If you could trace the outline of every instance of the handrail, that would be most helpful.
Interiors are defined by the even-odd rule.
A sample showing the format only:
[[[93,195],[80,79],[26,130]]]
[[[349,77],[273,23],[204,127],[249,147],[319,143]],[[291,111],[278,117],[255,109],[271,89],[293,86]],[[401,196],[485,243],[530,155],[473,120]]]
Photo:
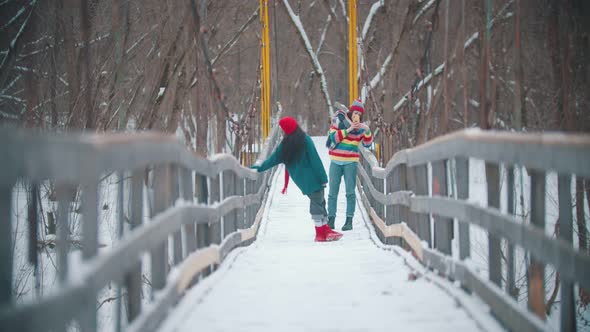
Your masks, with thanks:
[[[136,260],[141,262],[140,253],[152,252],[152,265],[159,265],[165,271],[166,258],[158,253],[170,236],[174,235],[174,250],[181,250],[181,232],[194,242],[201,241],[196,251],[187,253],[174,274],[170,274],[161,288],[154,284],[155,302],[130,322],[130,329],[140,331],[156,329],[158,320],[167,310],[195,280],[198,274],[221,262],[232,249],[255,238],[264,207],[270,172],[262,174],[243,166],[231,155],[219,154],[206,159],[198,156],[188,150],[172,136],[153,133],[96,135],[91,134],[51,135],[15,129],[1,129],[0,134],[0,153],[3,157],[3,170],[0,174],[0,194],[9,191],[16,182],[22,179],[35,183],[49,179],[60,185],[72,186],[97,183],[100,176],[112,172],[132,172],[140,180],[142,168],[154,166],[160,168],[175,165],[166,173],[160,173],[153,179],[168,184],[155,190],[166,191],[166,197],[157,191],[155,214],[150,222],[131,231],[107,253],[92,254],[83,261],[81,272],[77,275],[70,274],[58,293],[16,305],[9,299],[0,301],[0,326],[12,330],[29,331],[61,329],[72,320],[80,320],[80,325],[89,330],[96,330],[96,315],[94,307],[97,292],[111,281],[121,283],[134,268]],[[176,190],[181,189],[183,197],[192,199],[193,187],[192,176],[186,176],[186,172],[193,172],[197,178],[216,178],[223,175],[225,182],[234,181],[232,177],[225,178],[228,172],[248,182],[245,188],[240,182],[224,184],[228,191],[213,199],[221,201],[210,205],[196,204],[177,197],[169,183],[177,181]],[[85,214],[90,211],[90,218],[84,218],[84,240],[93,245],[92,238],[96,236],[97,225],[86,228],[86,224],[96,224],[91,210],[97,209],[96,202],[88,197],[83,205]],[[209,228],[221,224],[222,217],[236,224],[235,230],[225,230],[220,243],[207,244]],[[265,142],[261,155],[265,156],[277,144],[279,130],[275,127]],[[238,228],[238,210],[242,218],[254,218],[245,224],[246,228]],[[182,169],[182,180],[170,178],[176,168]],[[2,270],[12,269],[12,262],[0,260]],[[10,218],[0,230],[10,235]],[[138,209],[131,218],[141,217],[141,201]],[[2,201],[5,196],[0,195],[0,210],[9,205]],[[1,287],[10,289],[11,285],[2,282]],[[162,202],[163,196],[176,201]],[[195,239],[195,225],[200,239]],[[173,203],[173,207],[166,209],[165,205]],[[185,242],[186,250],[190,250],[189,244]],[[91,190],[84,195],[93,196]],[[142,196],[141,192],[129,194]],[[218,195],[213,190],[210,195]]]
[[[512,245],[516,245],[529,252],[535,260],[531,263],[537,270],[541,262],[551,264],[560,275],[562,286],[571,289],[573,284],[588,288],[590,284],[590,255],[573,248],[571,238],[552,239],[537,224],[544,225],[544,221],[533,220],[531,225],[521,223],[512,215],[502,213],[492,202],[490,207],[482,207],[467,201],[467,179],[456,186],[461,193],[457,199],[446,197],[446,166],[446,160],[463,160],[466,165],[469,158],[483,159],[492,176],[500,163],[510,167],[518,165],[527,167],[537,182],[544,181],[544,173],[551,171],[557,172],[565,189],[560,195],[560,222],[570,229],[565,234],[571,234],[571,196],[569,192],[571,176],[590,177],[590,135],[554,133],[520,133],[467,129],[443,136],[416,147],[397,152],[383,169],[369,150],[361,149],[361,161],[363,165],[358,171],[362,184],[362,199],[373,222],[383,238],[402,238],[414,252],[419,261],[461,282],[464,287],[478,293],[490,306],[492,310],[510,329],[534,331],[547,329],[544,321],[531,312],[521,308],[498,288],[501,281],[493,280],[500,274],[498,266],[490,264],[490,282],[481,279],[468,264],[430,247],[431,236],[437,237],[437,242],[450,241],[449,234],[430,234],[430,218],[419,220],[417,216],[433,214],[447,231],[452,230],[453,218],[459,222],[460,251],[465,244],[469,255],[469,225],[476,225],[487,231],[490,237],[490,263],[493,256],[499,263],[499,239],[504,238]],[[427,181],[426,164],[443,168],[437,175],[442,178],[443,192],[432,197],[428,196]],[[409,220],[392,220],[404,215],[384,211],[383,206],[406,207]],[[488,199],[495,195],[499,196],[498,177],[488,179]],[[537,204],[544,202],[544,185],[533,187],[532,200]],[[569,321],[569,313],[562,313],[562,329],[570,329],[573,323]],[[531,219],[544,218],[543,212],[534,212]],[[386,181],[388,187],[393,183],[398,189],[381,189]],[[573,303],[573,297],[561,298],[564,303]],[[492,241],[497,241],[498,245],[492,250]],[[463,167],[461,172],[468,172],[468,165]],[[441,247],[450,248],[450,243]],[[416,189],[422,194],[414,194]],[[568,296],[566,290],[562,296]]]
[[[373,168],[373,176],[380,179],[385,179],[395,167],[404,164],[411,166],[458,157],[468,157],[508,164],[517,164],[540,170],[553,170],[559,173],[574,174],[584,177],[590,177],[590,136],[581,134],[545,133],[530,133],[526,134],[491,130],[486,131],[475,128],[463,130],[433,139],[422,145],[397,152],[387,164],[385,168],[378,167],[376,159],[369,157],[367,149],[360,149]],[[542,153],[550,151],[549,156]]]

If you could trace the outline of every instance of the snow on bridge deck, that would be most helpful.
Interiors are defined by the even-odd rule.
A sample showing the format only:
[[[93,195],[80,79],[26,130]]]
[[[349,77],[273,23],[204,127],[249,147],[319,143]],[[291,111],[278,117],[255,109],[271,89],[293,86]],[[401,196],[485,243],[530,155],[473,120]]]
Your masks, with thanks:
[[[339,242],[314,243],[314,228],[309,212],[309,201],[292,182],[286,195],[279,194],[284,182],[282,166],[273,178],[264,216],[257,240],[248,247],[238,248],[229,255],[216,272],[190,290],[161,325],[160,331],[393,331],[494,331],[502,329],[489,315],[486,306],[479,300],[460,291],[457,286],[425,270],[410,256],[397,247],[382,245],[377,238],[357,194],[357,208],[352,231],[347,232]],[[343,224],[346,202],[343,181],[338,201],[337,228]],[[313,137],[327,171],[330,159],[323,144],[326,137]],[[409,280],[408,275],[417,271],[423,275],[416,280]]]

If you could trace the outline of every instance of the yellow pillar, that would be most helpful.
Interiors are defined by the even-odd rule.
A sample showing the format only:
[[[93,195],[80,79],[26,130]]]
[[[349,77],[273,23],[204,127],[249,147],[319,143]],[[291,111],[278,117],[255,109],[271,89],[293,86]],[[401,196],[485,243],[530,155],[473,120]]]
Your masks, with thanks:
[[[261,117],[262,139],[266,139],[270,132],[270,97],[271,99],[270,90],[270,48],[269,29],[268,6],[268,0],[260,0],[260,19],[262,28],[261,39],[261,89],[260,93],[261,101]]]
[[[349,0],[348,4],[349,22],[349,38],[348,42],[349,54],[349,95],[350,101],[349,106],[358,96],[358,91],[357,70],[358,66],[357,45],[357,11],[356,0]]]

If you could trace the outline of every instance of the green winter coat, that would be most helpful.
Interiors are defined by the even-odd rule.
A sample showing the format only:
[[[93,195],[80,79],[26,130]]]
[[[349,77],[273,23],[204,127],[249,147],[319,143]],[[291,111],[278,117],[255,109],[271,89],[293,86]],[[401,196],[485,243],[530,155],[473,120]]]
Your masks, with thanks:
[[[328,180],[324,167],[311,138],[305,134],[305,147],[302,153],[302,157],[295,160],[287,167],[290,176],[305,196],[324,188]],[[259,172],[265,171],[283,162],[280,157],[283,146],[281,142],[277,147],[270,157],[267,159],[257,168]]]

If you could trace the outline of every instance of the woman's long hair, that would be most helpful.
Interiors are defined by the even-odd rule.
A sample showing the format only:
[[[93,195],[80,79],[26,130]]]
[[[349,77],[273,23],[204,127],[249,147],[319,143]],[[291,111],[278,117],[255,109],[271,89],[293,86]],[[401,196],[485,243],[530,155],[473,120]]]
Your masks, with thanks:
[[[295,160],[300,157],[304,150],[305,146],[305,133],[298,125],[294,132],[289,135],[285,136],[282,141],[282,149],[280,157],[282,161],[285,165],[289,165]]]

